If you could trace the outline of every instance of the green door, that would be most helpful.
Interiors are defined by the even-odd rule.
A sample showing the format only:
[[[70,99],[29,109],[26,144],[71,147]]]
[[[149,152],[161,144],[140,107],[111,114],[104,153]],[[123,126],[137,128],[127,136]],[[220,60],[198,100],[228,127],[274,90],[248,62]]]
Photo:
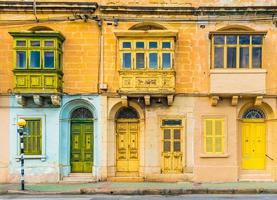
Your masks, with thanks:
[[[92,172],[93,158],[93,122],[72,121],[71,124],[71,172],[76,173],[88,173]]]

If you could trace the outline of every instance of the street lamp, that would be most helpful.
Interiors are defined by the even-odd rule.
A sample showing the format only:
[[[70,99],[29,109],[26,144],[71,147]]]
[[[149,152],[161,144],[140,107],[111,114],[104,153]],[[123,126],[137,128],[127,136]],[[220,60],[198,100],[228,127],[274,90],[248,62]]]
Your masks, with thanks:
[[[20,137],[20,153],[21,169],[21,180],[20,178],[21,184],[21,190],[24,190],[25,189],[24,176],[24,132],[26,124],[26,121],[23,119],[19,119],[17,123],[18,127],[17,131]]]

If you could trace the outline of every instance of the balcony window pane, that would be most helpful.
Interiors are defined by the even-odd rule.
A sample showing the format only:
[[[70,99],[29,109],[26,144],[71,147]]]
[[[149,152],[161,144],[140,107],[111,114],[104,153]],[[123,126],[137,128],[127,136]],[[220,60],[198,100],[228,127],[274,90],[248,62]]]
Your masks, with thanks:
[[[26,66],[26,52],[24,51],[17,51],[16,54],[16,67],[19,68],[25,68]]]
[[[165,49],[170,49],[171,47],[171,42],[162,42],[162,48]]]
[[[16,41],[16,46],[25,47],[26,45],[26,41]]]
[[[54,45],[54,41],[45,41],[44,44],[44,46],[49,47],[53,47]]]
[[[227,68],[236,68],[236,47],[228,47],[227,50]]]
[[[263,36],[261,35],[253,35],[252,38],[252,44],[257,45],[261,45],[262,44]]]
[[[132,48],[131,47],[131,42],[123,42],[123,43],[122,47],[128,49]]]
[[[237,36],[233,35],[229,35],[228,37],[227,35],[227,44],[237,44]]]
[[[145,64],[144,55],[144,53],[136,53],[136,67],[137,69],[141,69],[144,68]]]
[[[223,68],[224,66],[224,51],[223,47],[216,47],[214,50],[214,68]]]
[[[40,45],[40,41],[31,41],[31,46],[34,47],[39,47]]]
[[[40,68],[40,52],[38,51],[31,51],[30,56],[30,66],[34,68]]]
[[[241,47],[240,50],[240,68],[249,68],[249,48],[247,47]]]
[[[154,49],[158,48],[158,43],[156,42],[149,42],[149,47],[150,49]]]
[[[149,53],[149,68],[153,69],[157,69],[158,65],[158,54],[156,53]]]
[[[169,53],[162,53],[162,68],[167,69],[167,68],[171,68],[171,54]]]
[[[244,45],[250,44],[250,36],[248,35],[242,35],[240,36],[239,37],[239,43],[242,44],[246,44]]]
[[[262,48],[260,47],[254,47],[252,50],[252,57],[253,61],[252,59],[253,68],[261,68],[261,64],[262,52]]]
[[[48,51],[44,52],[44,58],[45,64],[45,68],[54,68],[54,52],[52,51]]]
[[[131,67],[131,53],[123,53],[123,57],[122,68],[126,69],[130,69]]]
[[[224,40],[224,36],[214,36],[214,44],[224,44],[225,43]]]
[[[136,48],[139,49],[144,49],[144,42],[136,42]]]

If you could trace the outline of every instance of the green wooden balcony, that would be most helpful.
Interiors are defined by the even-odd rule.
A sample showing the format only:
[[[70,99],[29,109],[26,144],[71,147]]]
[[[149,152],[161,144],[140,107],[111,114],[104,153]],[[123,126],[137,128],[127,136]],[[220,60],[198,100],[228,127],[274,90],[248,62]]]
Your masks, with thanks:
[[[15,85],[14,92],[17,93],[37,93],[41,94],[52,93],[61,93],[62,91],[62,78],[63,74],[62,71],[58,70],[34,70],[28,69],[24,70],[20,69],[15,69],[14,72],[15,81]]]

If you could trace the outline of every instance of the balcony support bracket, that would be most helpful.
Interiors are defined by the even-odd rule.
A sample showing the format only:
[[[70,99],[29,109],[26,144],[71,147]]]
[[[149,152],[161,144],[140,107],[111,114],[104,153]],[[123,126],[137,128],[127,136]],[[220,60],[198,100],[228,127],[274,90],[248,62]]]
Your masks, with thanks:
[[[237,96],[232,96],[231,105],[233,106],[237,106],[238,104],[239,97]]]
[[[167,96],[168,106],[174,105],[173,104],[174,96],[173,95],[169,95]]]
[[[43,98],[39,95],[33,95],[33,99],[35,104],[39,106],[42,106],[43,104]]]
[[[263,100],[263,96],[258,96],[255,98],[255,102],[254,105],[256,106],[260,106],[262,104]]]
[[[219,100],[219,96],[212,96],[210,99],[211,105],[213,106],[217,106]]]
[[[54,106],[60,106],[61,104],[61,96],[59,95],[51,95],[51,101]]]
[[[123,107],[128,107],[128,97],[126,96],[121,96],[121,102]]]
[[[149,106],[150,104],[150,95],[145,95],[144,97],[145,105]]]
[[[25,97],[21,95],[16,95],[15,97],[18,104],[24,106],[25,106],[27,102]]]

